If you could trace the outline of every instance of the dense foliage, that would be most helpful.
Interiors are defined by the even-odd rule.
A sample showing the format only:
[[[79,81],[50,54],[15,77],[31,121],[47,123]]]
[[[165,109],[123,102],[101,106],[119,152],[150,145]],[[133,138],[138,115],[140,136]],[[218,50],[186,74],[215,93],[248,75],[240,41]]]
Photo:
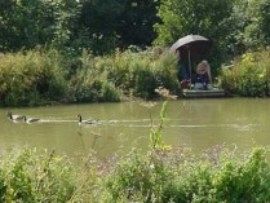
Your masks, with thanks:
[[[72,164],[71,159],[64,157],[58,157],[55,153],[39,152],[35,150],[28,150],[18,153],[5,153],[1,156],[0,173],[0,196],[1,202],[112,202],[222,202],[270,202],[270,166],[266,159],[266,150],[262,149],[253,150],[253,153],[245,158],[236,157],[229,153],[218,153],[217,150],[210,151],[200,158],[191,155],[184,149],[166,151],[158,150],[149,152],[145,155],[133,151],[128,155],[121,157],[108,159],[101,161],[93,154],[83,161],[83,164]]]
[[[213,43],[212,51],[208,58],[215,76],[221,63],[227,62],[247,51],[252,51],[269,46],[270,38],[270,0],[208,0],[204,1],[196,0],[71,0],[6,0],[0,2],[0,70],[0,103],[7,105],[26,105],[52,101],[66,101],[70,102],[79,101],[83,102],[92,101],[119,101],[123,95],[138,96],[144,98],[153,98],[155,94],[154,89],[159,86],[164,86],[176,93],[178,84],[175,75],[176,61],[174,57],[150,53],[147,47],[153,43],[163,46],[169,46],[178,38],[188,34],[200,34],[210,38]],[[234,88],[225,88],[248,96],[266,95],[260,90],[256,93],[249,93],[249,90],[239,91]],[[259,89],[252,86],[253,82],[248,82],[248,89]],[[262,90],[266,82],[260,81],[258,85]],[[227,86],[231,80],[226,80]]]
[[[205,0],[207,1],[193,0],[186,1],[178,0],[93,0],[55,0],[51,1],[45,0],[8,0],[0,2],[0,51],[15,51],[24,48],[32,48],[38,45],[51,45],[58,48],[77,53],[82,51],[83,47],[91,50],[96,54],[101,54],[114,52],[115,48],[119,47],[124,49],[131,45],[136,45],[142,47],[149,46],[155,40],[158,44],[165,45],[169,45],[174,42],[178,38],[188,34],[201,34],[211,39],[214,43],[213,53],[218,52],[214,56],[221,60],[231,55],[236,54],[243,49],[252,48],[255,46],[262,46],[269,45],[269,34],[270,6],[269,0],[226,0],[222,1],[214,0]],[[154,23],[155,24],[156,34],[153,28]]]
[[[118,52],[113,55],[105,57],[96,57],[86,51],[79,57],[71,59],[55,50],[46,51],[38,50],[33,51],[19,52],[12,54],[5,54],[0,56],[0,103],[3,105],[38,105],[52,101],[65,102],[90,102],[119,101],[125,97],[134,96],[148,99],[156,97],[155,89],[162,86],[175,93],[178,91],[178,82],[176,74],[177,58],[169,53],[162,53],[158,50],[153,49],[138,53],[135,53],[129,50],[122,53]]]
[[[80,30],[82,26],[86,32],[82,33],[88,40],[90,43],[90,47],[94,52],[100,54],[105,53],[110,50],[113,50],[117,47],[126,48],[130,45],[145,46],[150,45],[154,38],[153,25],[157,21],[156,12],[159,0],[150,0],[146,1],[136,0],[103,0],[95,1],[85,0],[82,5],[82,10],[80,18]],[[89,48],[85,43],[84,48]],[[84,43],[83,39],[82,43]]]
[[[60,57],[57,52],[53,51],[49,53],[45,53],[37,51],[29,51],[25,53],[19,52],[15,54],[6,54],[0,56],[0,103],[7,105],[31,105],[35,104],[40,103],[44,100],[59,100],[64,95],[65,85],[64,72],[61,66]]]
[[[241,58],[237,60],[232,68],[223,70],[220,77],[222,82],[222,87],[230,93],[245,96],[253,96],[251,97],[260,96],[270,96],[270,51],[262,51],[260,52],[248,53],[244,54]]]
[[[175,42],[180,36],[184,36],[190,34],[197,34],[208,37],[216,42],[218,46],[225,42],[225,38],[230,28],[230,26],[226,21],[232,12],[233,2],[232,0],[218,1],[220,0],[205,0],[207,1],[193,0],[186,1],[178,0],[163,0],[161,4],[159,11],[159,15],[162,20],[162,23],[156,25],[158,36],[156,42],[160,44],[165,44],[169,45]]]
[[[55,1],[33,0],[20,0],[18,1],[10,0],[0,2],[0,51],[15,51],[24,48],[32,48],[38,45],[54,44],[56,46],[62,46],[70,42],[71,32],[74,28],[74,26],[78,13],[79,6],[77,2],[73,0],[59,0]]]
[[[269,45],[269,35],[270,31],[268,26],[270,22],[270,4],[269,0],[253,0],[249,1],[227,0],[222,1],[214,0],[205,0],[207,1],[193,0],[186,1],[180,0],[163,0],[158,13],[162,22],[155,25],[158,36],[155,42],[158,44],[169,45],[176,41],[180,37],[190,34],[199,34],[207,37],[212,40],[213,44],[212,52],[209,58],[215,68],[219,68],[221,63],[244,52],[249,49],[255,49],[262,46]]]
[[[96,1],[88,0],[81,1],[71,0],[55,0],[51,1],[45,0],[9,0],[0,2],[0,51],[12,51],[24,48],[32,48],[38,45],[51,45],[63,49],[67,49],[68,52],[80,52],[82,48],[92,49],[95,54],[104,54],[112,51],[117,47],[127,47],[132,44],[133,45],[143,46],[150,45],[154,38],[153,25],[157,21],[156,12],[159,1],[153,0],[146,1],[134,0],[94,0]]]

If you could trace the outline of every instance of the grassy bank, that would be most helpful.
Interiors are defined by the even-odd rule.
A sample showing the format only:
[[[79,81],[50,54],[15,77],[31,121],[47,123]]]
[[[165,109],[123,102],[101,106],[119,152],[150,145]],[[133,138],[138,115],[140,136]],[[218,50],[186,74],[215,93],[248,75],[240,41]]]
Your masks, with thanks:
[[[98,160],[93,154],[83,161],[81,165],[74,165],[68,158],[56,156],[54,153],[38,152],[34,150],[26,150],[19,153],[5,153],[1,156],[0,175],[0,199],[4,202],[65,202],[69,201],[74,202],[125,202],[129,201],[142,202],[266,202],[270,201],[270,164],[265,159],[266,151],[263,149],[258,149],[253,151],[249,156],[239,157],[234,156],[230,153],[221,153],[214,149],[200,157],[191,155],[186,151],[181,148],[168,151],[159,150],[149,151],[145,156],[135,151],[123,157],[112,157],[105,160]]]
[[[235,95],[253,97],[261,97],[270,96],[270,50],[264,51],[249,53],[244,54],[241,58],[235,60],[235,65],[231,69],[223,70],[220,77],[221,78],[222,86],[225,90],[231,94]]]
[[[0,56],[0,104],[8,106],[37,105],[52,101],[63,102],[92,102],[119,101],[125,97],[139,97],[149,99],[159,96],[154,91],[158,86],[163,86],[173,92],[177,92],[178,86],[176,71],[177,59],[173,56],[167,53],[160,53],[160,50],[152,50],[136,53],[128,51],[122,53],[118,52],[113,55],[101,57],[94,57],[91,53],[83,52],[79,57],[69,57],[54,50],[45,51],[39,50],[5,54]]]
[[[85,51],[80,56],[72,57],[55,50],[35,50],[4,54],[0,55],[0,105],[7,106],[27,106],[40,105],[55,102],[65,103],[82,102],[113,102],[120,101],[128,97],[137,97],[145,99],[152,99],[158,96],[154,89],[162,86],[169,90],[172,94],[176,94],[179,90],[179,85],[177,75],[177,61],[176,57],[168,53],[162,53],[162,50],[156,48],[151,50],[136,52],[130,50],[123,52],[117,52],[112,55],[96,57]],[[270,51],[260,51],[260,52],[248,53],[235,60],[235,64],[233,68],[222,71],[219,77],[223,88],[230,94],[235,95],[257,97],[270,96]]]

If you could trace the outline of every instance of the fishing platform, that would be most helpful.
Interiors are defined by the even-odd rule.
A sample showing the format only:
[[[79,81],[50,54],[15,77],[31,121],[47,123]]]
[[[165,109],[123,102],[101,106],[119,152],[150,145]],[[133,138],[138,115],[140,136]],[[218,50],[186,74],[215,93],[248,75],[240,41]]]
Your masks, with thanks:
[[[214,88],[205,90],[197,89],[184,89],[182,90],[182,94],[184,98],[216,98],[225,97],[225,91],[223,89],[217,88]]]

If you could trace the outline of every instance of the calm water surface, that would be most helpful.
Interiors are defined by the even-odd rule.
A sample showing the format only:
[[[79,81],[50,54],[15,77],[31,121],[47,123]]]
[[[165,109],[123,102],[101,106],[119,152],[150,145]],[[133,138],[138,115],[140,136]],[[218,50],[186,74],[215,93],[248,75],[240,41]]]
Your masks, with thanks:
[[[13,149],[19,149],[27,146],[40,148],[54,149],[58,152],[70,155],[84,154],[94,149],[102,157],[115,152],[120,152],[125,153],[131,150],[135,146],[147,150],[150,126],[149,114],[151,113],[155,123],[157,123],[159,113],[162,103],[158,103],[150,109],[145,103],[137,102],[126,103],[75,105],[30,108],[14,108],[10,110],[17,114],[23,114],[27,116],[41,118],[42,122],[34,124],[14,123],[9,121],[6,117],[6,113],[9,109],[0,109],[0,150]],[[184,100],[169,102],[164,132],[164,138],[166,143],[173,146],[184,145],[198,152],[208,149],[216,145],[226,144],[230,146],[235,145],[241,149],[248,149],[254,146],[270,146],[270,99],[204,99],[202,100]],[[76,117],[78,113],[82,114],[84,119],[97,118],[101,120],[102,125],[95,125],[79,126]]]

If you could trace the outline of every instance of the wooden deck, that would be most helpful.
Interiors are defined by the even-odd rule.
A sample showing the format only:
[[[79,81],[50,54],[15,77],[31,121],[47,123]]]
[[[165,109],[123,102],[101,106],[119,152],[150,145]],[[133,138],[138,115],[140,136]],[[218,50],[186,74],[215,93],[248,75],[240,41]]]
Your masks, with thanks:
[[[217,88],[213,88],[213,89],[206,90],[190,89],[184,89],[182,92],[184,97],[187,98],[212,98],[225,97],[225,91],[222,89]]]

